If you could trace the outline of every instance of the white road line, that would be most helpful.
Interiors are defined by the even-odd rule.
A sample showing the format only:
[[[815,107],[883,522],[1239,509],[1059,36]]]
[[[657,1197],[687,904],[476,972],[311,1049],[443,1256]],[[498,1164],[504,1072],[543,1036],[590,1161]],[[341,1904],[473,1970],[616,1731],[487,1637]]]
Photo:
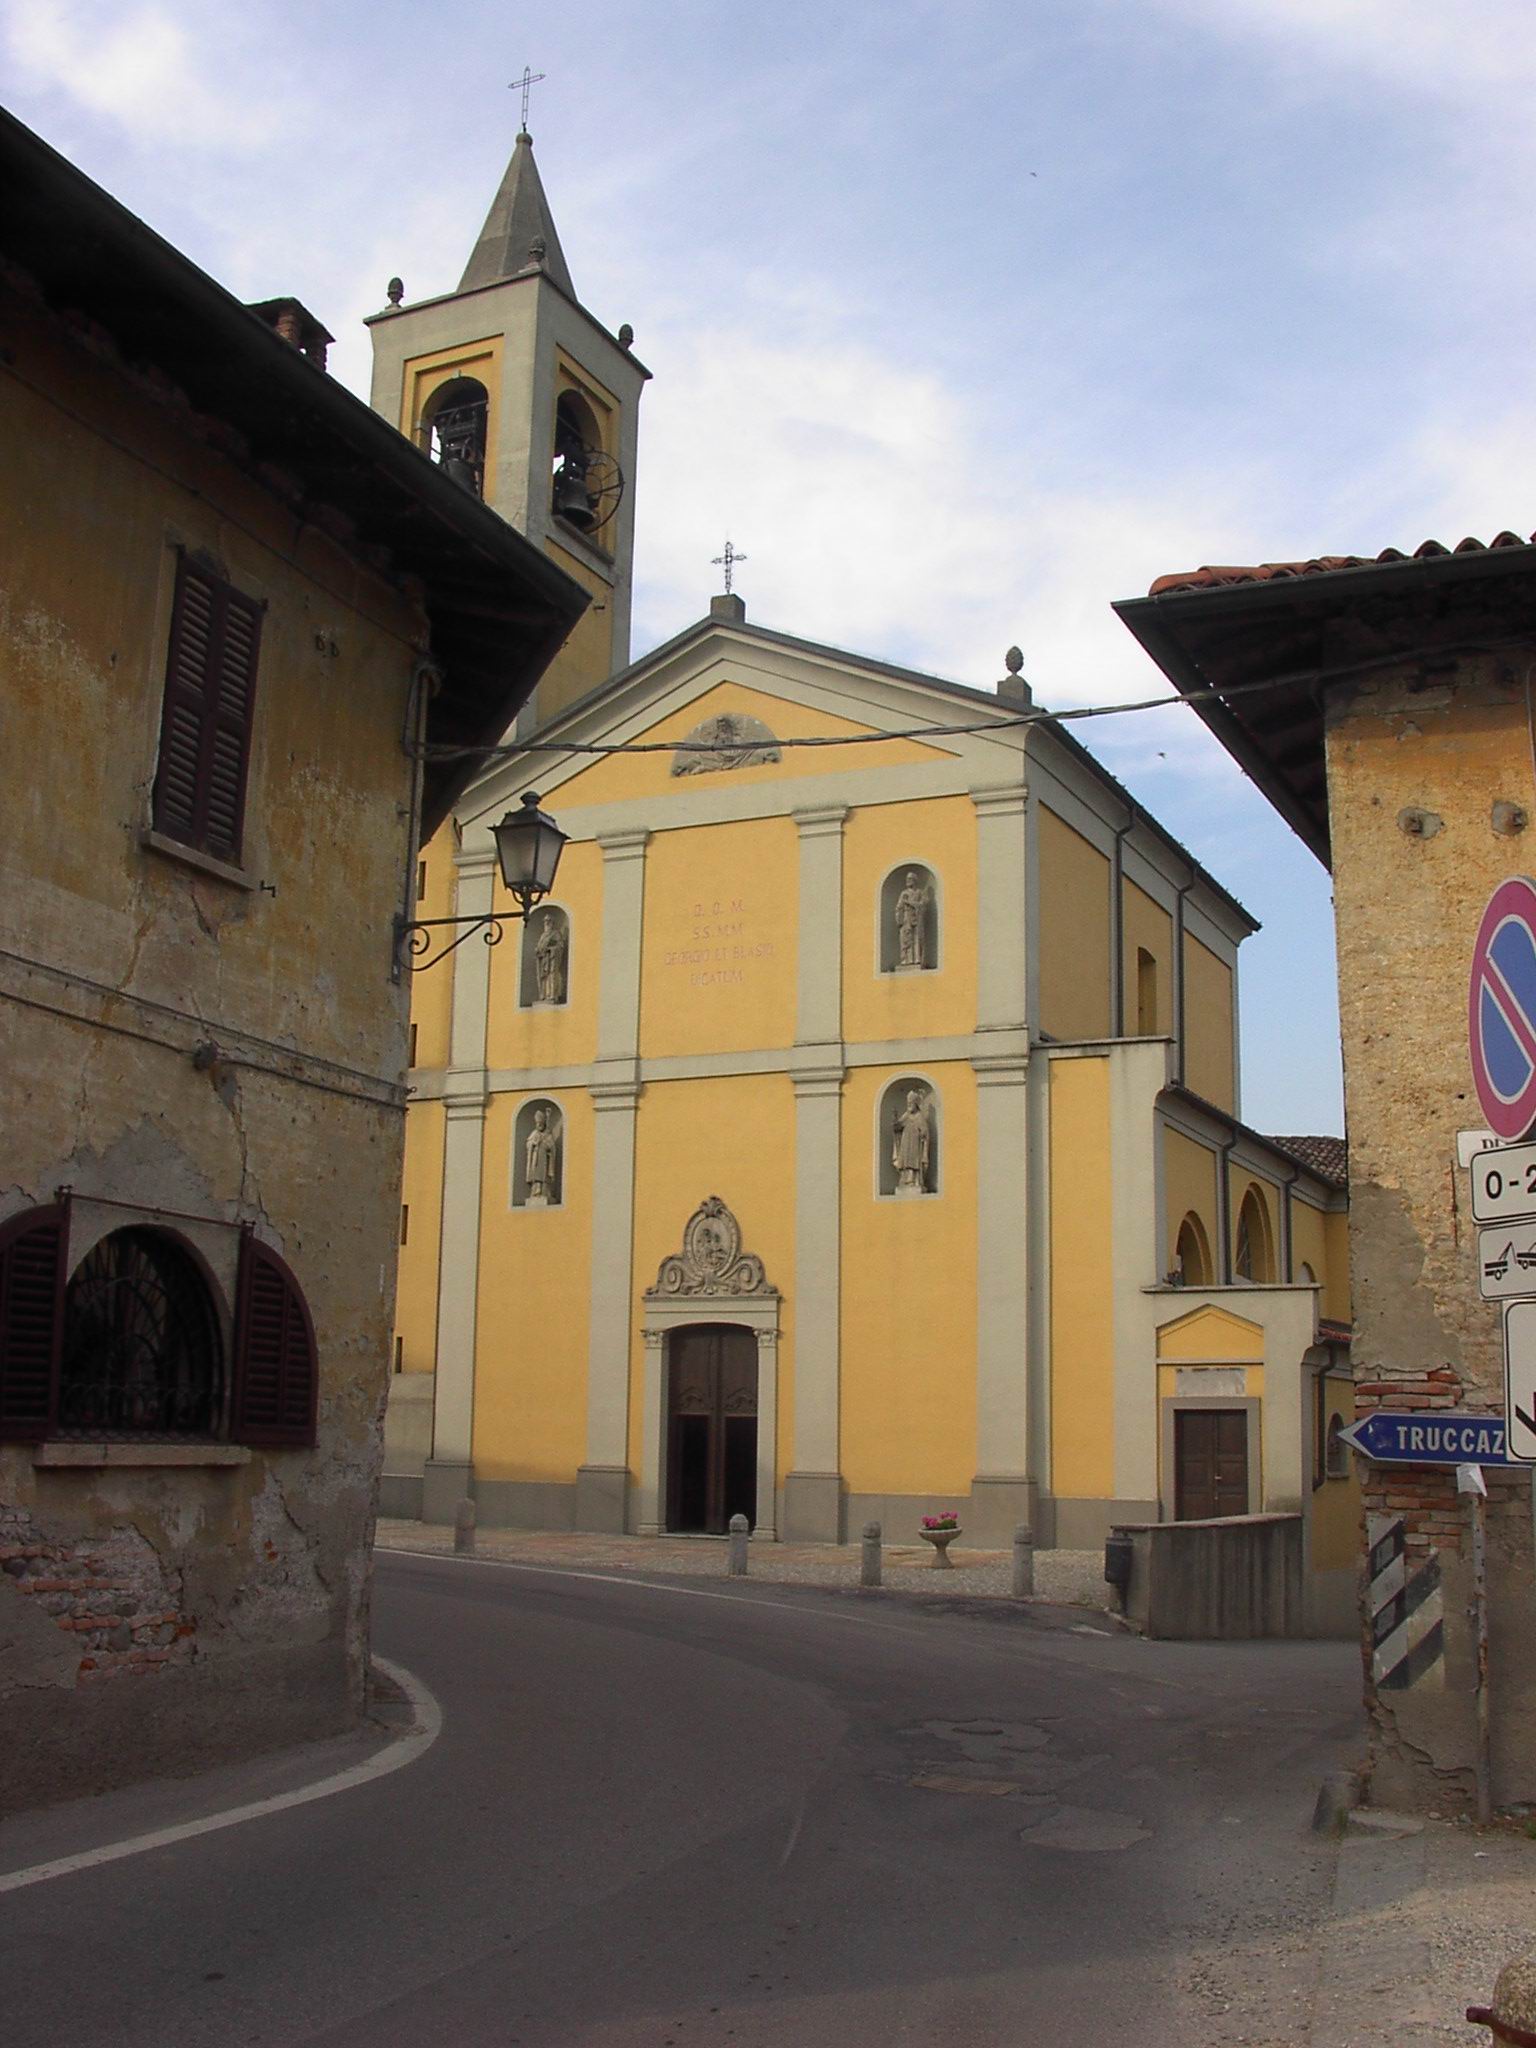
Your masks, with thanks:
[[[428,1688],[409,1671],[379,1656],[371,1660],[406,1693],[414,1711],[413,1726],[365,1761],[300,1789],[235,1807],[207,1817],[157,1830],[59,1859],[0,1874],[0,1894],[220,1830],[337,1794],[390,1774],[418,1760],[436,1742],[443,1725],[442,1709]]]

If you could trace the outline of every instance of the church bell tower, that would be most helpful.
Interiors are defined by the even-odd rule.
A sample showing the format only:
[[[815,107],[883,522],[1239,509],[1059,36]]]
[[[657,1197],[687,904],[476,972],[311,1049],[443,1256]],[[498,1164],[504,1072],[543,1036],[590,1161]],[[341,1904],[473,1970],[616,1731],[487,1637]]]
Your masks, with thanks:
[[[391,280],[388,308],[368,319],[374,354],[371,403],[459,482],[484,500],[591,592],[593,601],[543,678],[531,709],[539,722],[628,663],[632,591],[633,493],[639,397],[649,373],[632,353],[630,328],[611,334],[578,300],[533,156],[531,136],[523,129],[456,291],[406,304],[400,280]]]

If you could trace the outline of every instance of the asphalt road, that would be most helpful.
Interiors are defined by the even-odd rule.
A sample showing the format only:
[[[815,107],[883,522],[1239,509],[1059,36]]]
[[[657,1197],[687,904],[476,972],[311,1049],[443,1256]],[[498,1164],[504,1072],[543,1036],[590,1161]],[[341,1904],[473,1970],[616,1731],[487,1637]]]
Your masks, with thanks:
[[[1318,1776],[1358,1750],[1358,1659],[1349,1645],[1146,1645],[1061,1610],[947,1607],[771,1587],[656,1586],[476,1563],[384,1556],[377,1571],[377,1647],[428,1684],[445,1712],[442,1737],[411,1767],[336,1797],[0,1895],[0,2038],[7,2048],[291,2048],[875,2048],[908,2041],[957,2048],[1029,2043],[1151,2048],[1304,2042],[1333,1855],[1305,1831]],[[109,1837],[181,1816],[208,1788],[166,1786],[37,1819],[11,1840],[3,1865],[76,1850],[93,1823]],[[228,1776],[231,1801],[304,1776],[291,1757]]]

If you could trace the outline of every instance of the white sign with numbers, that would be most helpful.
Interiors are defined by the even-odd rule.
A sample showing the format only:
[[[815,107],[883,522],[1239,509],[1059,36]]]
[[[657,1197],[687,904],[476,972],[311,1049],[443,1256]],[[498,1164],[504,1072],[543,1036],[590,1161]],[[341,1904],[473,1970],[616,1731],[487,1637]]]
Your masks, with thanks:
[[[1477,1154],[1470,1163],[1473,1218],[1482,1223],[1499,1222],[1518,1217],[1536,1216],[1536,1144],[1526,1144]]]

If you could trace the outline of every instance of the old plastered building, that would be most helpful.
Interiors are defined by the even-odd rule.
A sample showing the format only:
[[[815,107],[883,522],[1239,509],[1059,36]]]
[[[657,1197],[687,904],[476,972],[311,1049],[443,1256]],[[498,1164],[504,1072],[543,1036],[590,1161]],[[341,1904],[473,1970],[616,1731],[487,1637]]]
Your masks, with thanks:
[[[1495,885],[1532,867],[1533,762],[1530,687],[1536,656],[1536,547],[1506,532],[1491,543],[1265,565],[1169,575],[1118,610],[1180,689],[1221,691],[1195,708],[1333,876],[1350,1160],[1357,1409],[1422,1412],[1427,1422],[1503,1411],[1500,1304],[1479,1297],[1478,1236],[1457,1137],[1481,1121],[1468,1058],[1468,980],[1478,921]],[[1361,1556],[1374,1799],[1436,1809],[1475,1795],[1478,1720],[1469,1504],[1452,1469],[1361,1462],[1369,1541]],[[1536,1798],[1531,1481],[1525,1470],[1487,1467],[1493,1797],[1499,1804]]]
[[[957,1505],[972,1537],[994,1543],[1030,1519],[1045,1542],[1097,1544],[1114,1520],[1308,1506],[1316,1563],[1347,1563],[1351,1488],[1323,1478],[1327,1426],[1348,1414],[1335,1375],[1345,1302],[1338,1162],[1282,1149],[1238,1121],[1236,956],[1252,920],[1064,730],[1019,723],[1031,700],[1015,668],[996,692],[969,689],[750,625],[738,598],[625,668],[638,364],[576,301],[527,141],[523,137],[459,291],[375,318],[375,406],[484,491],[609,606],[549,671],[529,743],[479,780],[426,854],[424,911],[504,907],[487,828],[532,785],[571,836],[552,898],[514,945],[465,947],[419,981],[385,1510],[443,1520],[471,1492],[483,1522],[614,1530],[717,1529],[738,1509],[765,1535],[834,1540],[874,1514],[895,1534],[935,1507]],[[976,730],[905,740],[913,727]]]
[[[19,125],[0,115],[0,428],[11,485],[0,508],[0,1118],[0,1774],[8,1800],[83,1790],[345,1725],[363,1702],[368,1560],[393,1307],[408,1019],[393,922],[410,901],[419,828],[440,821],[475,761],[422,768],[419,739],[472,747],[503,729],[584,602],[553,565],[324,374],[324,330],[291,301],[248,310]]]

